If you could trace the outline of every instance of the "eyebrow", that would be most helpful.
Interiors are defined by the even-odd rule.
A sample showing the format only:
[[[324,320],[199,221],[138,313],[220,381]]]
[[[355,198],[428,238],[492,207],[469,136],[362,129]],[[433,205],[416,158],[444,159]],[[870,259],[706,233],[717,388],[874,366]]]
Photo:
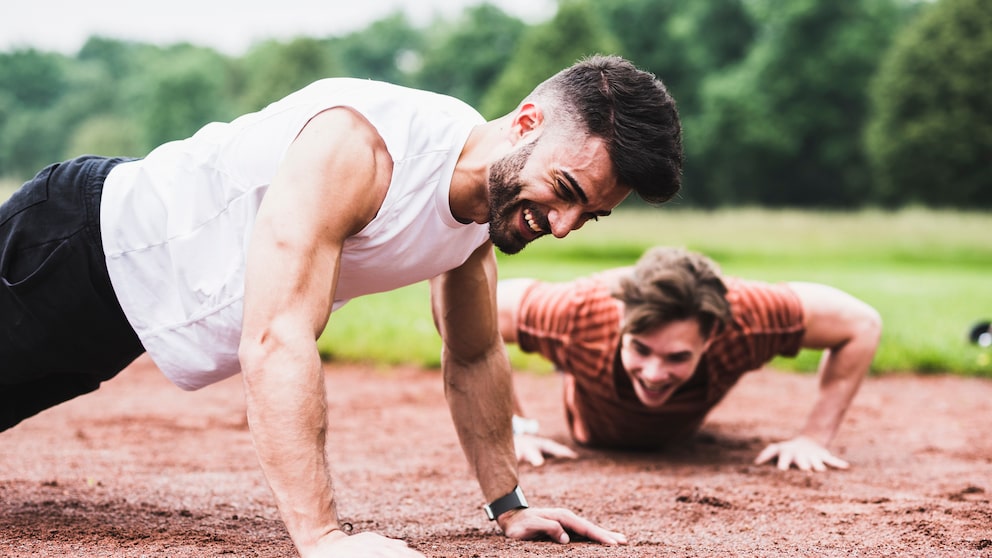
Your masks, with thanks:
[[[563,169],[559,169],[559,173],[565,178],[571,187],[571,189],[567,189],[569,194],[568,198],[573,198],[577,197],[583,205],[588,204],[588,197],[576,179],[567,171]],[[601,217],[612,215],[612,210],[599,210],[594,213],[594,215]]]
[[[572,191],[576,197],[577,196],[581,203],[586,204],[588,203],[588,198],[584,191],[575,178],[567,171],[561,168],[559,172],[568,182],[572,186]]]

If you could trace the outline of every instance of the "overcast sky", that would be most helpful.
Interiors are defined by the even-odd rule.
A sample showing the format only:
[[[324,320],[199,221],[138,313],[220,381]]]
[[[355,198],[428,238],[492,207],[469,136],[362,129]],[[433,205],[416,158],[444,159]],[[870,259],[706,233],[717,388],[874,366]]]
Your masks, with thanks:
[[[0,12],[0,51],[28,47],[74,55],[91,35],[162,44],[184,41],[214,48],[227,54],[240,55],[254,42],[270,38],[284,39],[300,35],[319,37],[342,34],[359,29],[399,8],[404,10],[415,24],[427,23],[434,15],[450,16],[461,12],[466,6],[480,4],[481,0],[271,0],[263,3],[257,0],[169,0],[150,2],[138,0],[4,0]],[[556,5],[555,0],[489,0],[507,12],[529,23],[545,20],[552,15]]]

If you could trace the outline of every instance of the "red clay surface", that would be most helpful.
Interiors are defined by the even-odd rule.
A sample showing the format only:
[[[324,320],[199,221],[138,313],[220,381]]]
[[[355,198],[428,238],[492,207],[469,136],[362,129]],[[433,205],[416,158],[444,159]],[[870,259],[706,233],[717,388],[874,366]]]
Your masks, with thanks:
[[[607,527],[627,533],[630,546],[611,548],[585,543],[518,542],[505,539],[483,515],[480,491],[469,473],[450,422],[439,372],[328,365],[334,468],[340,515],[358,531],[371,530],[404,540],[428,556],[470,558],[524,556],[610,557],[711,556],[992,556],[992,384],[989,380],[895,375],[868,379],[849,413],[833,448],[853,465],[850,470],[815,474],[750,463],[766,443],[791,436],[803,421],[816,389],[815,377],[768,371],[750,374],[715,411],[696,440],[661,454],[604,453],[582,450],[578,461],[553,461],[542,468],[521,466],[521,480],[532,505],[569,507]],[[0,436],[0,556],[170,557],[237,556],[282,557],[296,555],[258,468],[246,424],[240,378],[234,378],[190,394],[169,384],[147,360],[141,359],[102,389],[30,419]],[[552,438],[567,442],[557,377],[520,374],[517,385],[524,405]]]

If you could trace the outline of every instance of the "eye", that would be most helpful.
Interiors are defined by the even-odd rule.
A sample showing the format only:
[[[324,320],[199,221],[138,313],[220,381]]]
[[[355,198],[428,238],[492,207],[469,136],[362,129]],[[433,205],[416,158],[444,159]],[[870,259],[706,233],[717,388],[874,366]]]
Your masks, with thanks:
[[[688,362],[691,358],[691,353],[687,352],[681,352],[670,355],[669,360],[675,363],[681,363]]]
[[[576,197],[575,193],[561,177],[557,177],[554,183],[554,188],[556,196],[560,199],[568,203],[572,203],[576,201]]]
[[[631,345],[635,352],[640,356],[649,356],[651,353],[651,349],[642,343],[636,341],[636,340],[631,342]]]

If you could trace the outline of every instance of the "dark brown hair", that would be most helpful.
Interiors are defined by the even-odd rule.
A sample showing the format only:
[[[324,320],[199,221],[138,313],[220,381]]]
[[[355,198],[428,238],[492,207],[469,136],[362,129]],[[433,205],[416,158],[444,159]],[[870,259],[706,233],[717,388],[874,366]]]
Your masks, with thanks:
[[[651,73],[640,70],[622,57],[597,55],[582,60],[551,77],[536,88],[529,98],[549,99],[562,114],[563,120],[581,123],[585,131],[605,141],[614,169],[620,183],[633,189],[646,202],[657,204],[670,200],[680,190],[683,156],[681,124],[675,102],[662,82]]]
[[[656,247],[645,253],[639,260],[632,275],[622,278],[615,296],[624,303],[624,332],[637,334],[646,332],[669,322],[688,319],[696,319],[700,326],[700,333],[706,338],[718,332],[730,318],[730,307],[726,297],[727,290],[720,276],[720,270],[716,263],[703,255],[678,248]]]

